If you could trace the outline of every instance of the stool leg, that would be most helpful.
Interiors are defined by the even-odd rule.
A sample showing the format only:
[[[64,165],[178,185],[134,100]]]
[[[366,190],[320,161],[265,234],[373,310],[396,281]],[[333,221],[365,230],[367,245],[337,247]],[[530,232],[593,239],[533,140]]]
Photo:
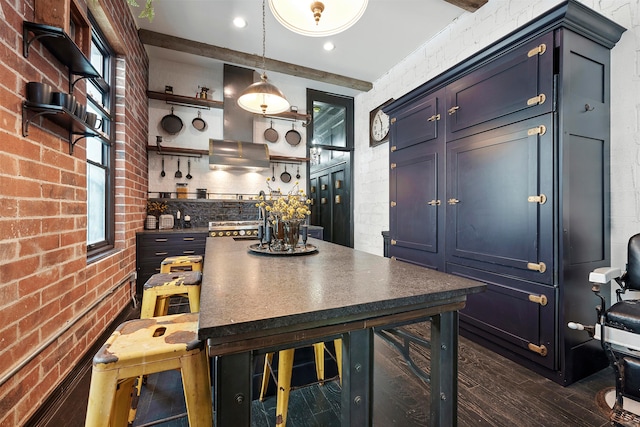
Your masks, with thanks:
[[[264,402],[264,397],[266,393],[268,387],[270,376],[270,365],[272,362],[274,353],[267,353],[265,356],[265,360],[262,379],[260,395],[259,400]]]
[[[114,406],[112,413],[110,425],[113,426],[123,426],[127,425],[130,417],[132,422],[135,417],[136,412],[134,408],[132,414],[132,398],[134,393],[136,393],[135,382],[136,378],[128,378],[119,382],[116,390]]]
[[[159,296],[156,301],[154,315],[153,317],[166,316],[168,313],[170,298],[169,296]]]
[[[96,371],[95,367],[92,373],[90,387],[86,417],[85,427],[109,427],[111,416],[115,403],[117,384],[117,370],[105,371]]]
[[[206,350],[203,350],[198,353],[185,356],[181,358],[181,370],[183,382],[183,386],[188,416],[189,424],[192,427],[211,427],[213,423],[212,400],[210,378],[208,366],[209,361]]]
[[[335,339],[334,342],[336,360],[338,371],[341,386],[342,384],[342,339]]]
[[[289,398],[294,354],[294,349],[287,349],[279,352],[278,373],[277,395],[276,408],[276,426],[282,427],[286,427],[286,423],[288,403]]]
[[[143,294],[143,299],[141,309],[141,318],[149,318],[154,317],[156,304],[157,294],[152,290],[145,290]]]
[[[316,371],[317,379],[323,385],[325,377],[324,374],[324,354],[325,346],[323,342],[313,344],[315,359],[315,367]]]
[[[200,299],[201,285],[189,285],[188,288],[188,295],[190,310],[191,313],[200,312]]]

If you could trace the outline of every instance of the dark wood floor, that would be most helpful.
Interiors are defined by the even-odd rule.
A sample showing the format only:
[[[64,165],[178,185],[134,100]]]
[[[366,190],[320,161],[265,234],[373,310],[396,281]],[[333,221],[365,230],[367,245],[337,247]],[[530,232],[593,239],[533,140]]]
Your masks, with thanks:
[[[608,425],[605,415],[598,410],[595,400],[598,391],[614,385],[613,370],[606,369],[568,387],[563,387],[532,372],[462,337],[459,349],[459,400],[458,425],[462,427],[495,426],[513,427],[602,426]],[[388,344],[379,338],[375,340],[375,393],[374,426],[428,426],[429,402],[429,387],[411,372],[401,356]],[[289,407],[288,427],[315,426],[326,427],[339,426],[340,386],[335,381],[321,386],[316,385],[292,391]],[[179,415],[185,412],[179,373],[169,372],[150,377],[141,398],[135,426],[143,426],[162,418]],[[83,426],[89,379],[88,374],[75,398],[70,400],[69,407],[58,410],[60,417],[53,417],[48,425]],[[275,426],[275,398],[271,397],[262,402],[254,401],[252,416],[254,427]],[[422,368],[428,365],[428,351],[415,347],[416,361]],[[183,417],[156,425],[168,427],[188,426],[187,418]],[[412,331],[425,331],[426,324],[412,326]]]

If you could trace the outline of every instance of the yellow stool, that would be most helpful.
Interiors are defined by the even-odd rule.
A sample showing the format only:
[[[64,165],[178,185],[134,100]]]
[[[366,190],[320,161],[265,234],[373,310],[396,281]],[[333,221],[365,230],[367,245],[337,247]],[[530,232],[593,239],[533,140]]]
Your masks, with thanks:
[[[203,261],[203,257],[199,255],[187,255],[185,256],[174,256],[165,258],[161,263],[160,273],[168,273],[178,271],[202,271]]]
[[[133,386],[136,377],[175,369],[181,370],[189,424],[193,427],[203,426],[212,427],[212,399],[208,358],[204,342],[197,339],[198,313],[187,313],[148,319],[133,320],[121,324],[94,357],[85,426],[92,427],[122,426],[127,424]]]
[[[278,372],[276,402],[276,426],[281,427],[286,427],[288,403],[291,387],[291,382],[294,354],[294,348],[279,351],[278,356]],[[322,342],[313,344],[315,358],[317,379],[322,383],[324,382],[324,358],[325,344]],[[263,401],[268,386],[270,375],[270,366],[273,359],[273,353],[267,353],[265,356],[265,361],[260,396],[260,401]],[[334,343],[336,355],[336,360],[340,381],[342,378],[342,339],[335,339]]]
[[[168,304],[170,296],[180,296],[187,295],[190,307],[190,313],[199,312],[200,306],[200,295],[202,276],[201,271],[177,271],[170,273],[160,273],[152,275],[143,287],[143,296],[141,310],[141,318],[148,318],[167,315],[168,311]]]

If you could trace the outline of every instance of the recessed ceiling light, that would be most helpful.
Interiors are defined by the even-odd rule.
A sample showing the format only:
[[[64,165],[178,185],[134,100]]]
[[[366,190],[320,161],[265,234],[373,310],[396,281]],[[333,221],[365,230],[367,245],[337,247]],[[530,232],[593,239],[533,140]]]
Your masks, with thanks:
[[[234,17],[233,24],[238,28],[242,28],[246,27],[247,23],[245,19],[241,17],[236,17],[235,19]]]
[[[329,51],[331,51],[335,49],[335,45],[331,42],[326,42],[323,46],[324,50]]]

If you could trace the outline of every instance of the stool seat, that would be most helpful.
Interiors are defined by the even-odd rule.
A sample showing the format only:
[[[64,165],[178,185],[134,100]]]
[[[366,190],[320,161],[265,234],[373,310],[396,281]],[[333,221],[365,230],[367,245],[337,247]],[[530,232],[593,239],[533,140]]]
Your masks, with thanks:
[[[190,312],[199,312],[200,304],[200,287],[202,279],[202,273],[199,271],[177,271],[169,273],[158,273],[151,276],[143,286],[143,297],[141,311],[141,318],[147,318],[167,315],[168,311],[168,298],[171,296],[185,295],[189,298]]]
[[[198,313],[189,313],[154,318],[133,320],[121,324],[105,343],[93,359],[93,365],[86,419],[86,427],[101,427],[126,425],[130,408],[134,381],[135,377],[176,369],[181,370],[189,423],[192,426],[212,426],[212,401],[208,359],[204,342],[197,339]]]
[[[160,273],[168,273],[178,271],[202,271],[203,257],[199,255],[185,255],[181,256],[171,256],[166,258],[161,262]]]

